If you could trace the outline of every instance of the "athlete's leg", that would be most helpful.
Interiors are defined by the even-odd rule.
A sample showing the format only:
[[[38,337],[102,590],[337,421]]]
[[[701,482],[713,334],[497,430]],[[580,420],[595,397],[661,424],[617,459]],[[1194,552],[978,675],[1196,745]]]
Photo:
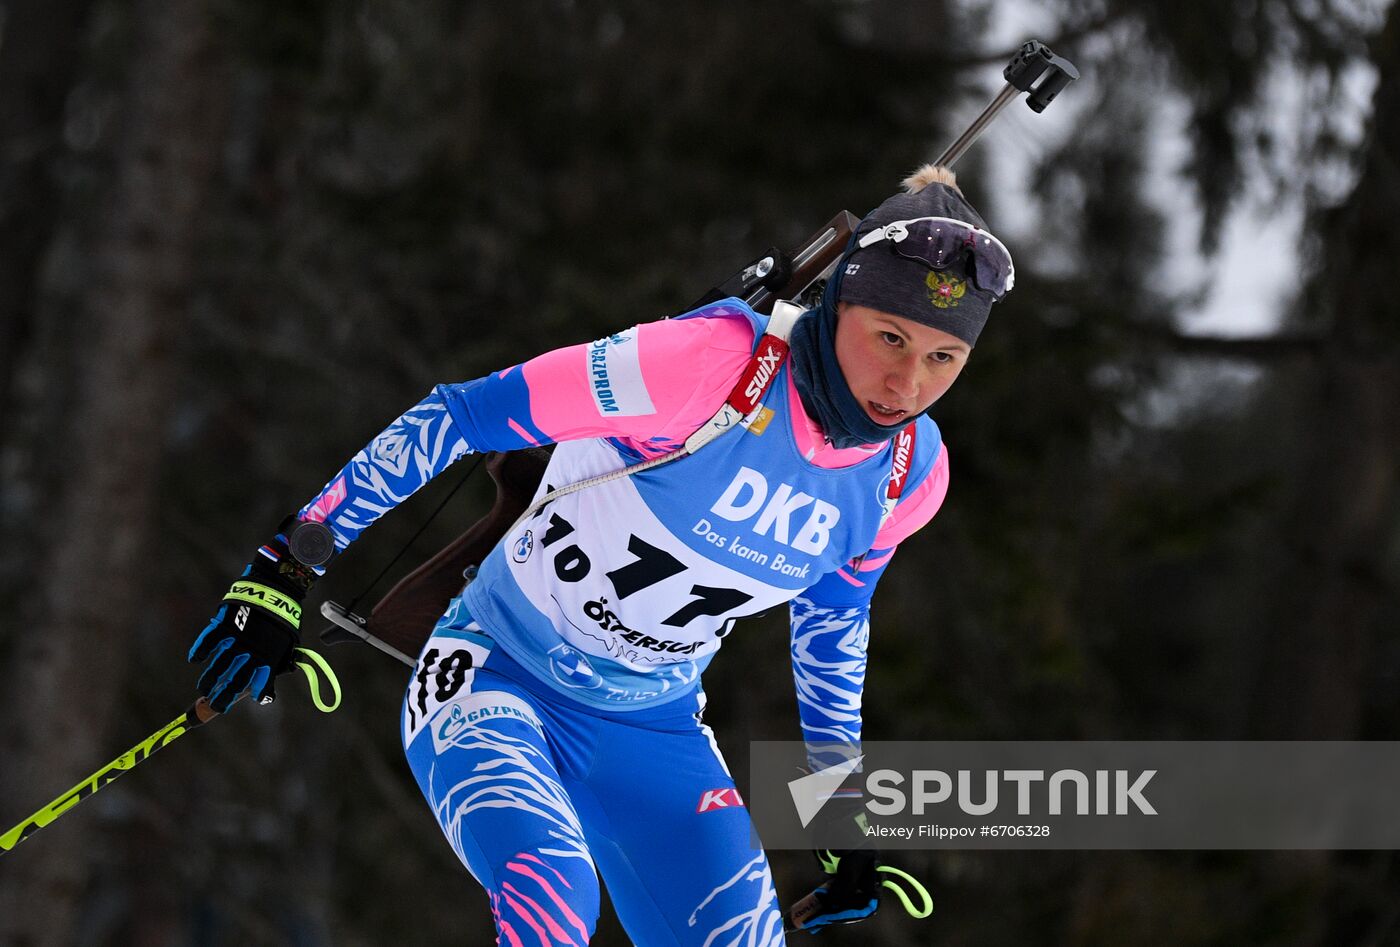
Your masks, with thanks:
[[[619,917],[631,938],[638,944],[773,947],[783,945],[782,916],[765,854],[753,846],[750,818],[707,727],[687,716],[673,718],[666,731],[616,724],[602,731],[596,764],[584,787],[566,782],[583,818],[590,847]]]
[[[425,796],[455,852],[488,893],[501,945],[586,944],[596,926],[600,895],[596,873],[572,802],[564,789],[545,734],[545,714],[523,688],[481,666],[489,646],[488,639],[437,634],[426,645],[410,685],[403,711],[403,736],[409,763]]]

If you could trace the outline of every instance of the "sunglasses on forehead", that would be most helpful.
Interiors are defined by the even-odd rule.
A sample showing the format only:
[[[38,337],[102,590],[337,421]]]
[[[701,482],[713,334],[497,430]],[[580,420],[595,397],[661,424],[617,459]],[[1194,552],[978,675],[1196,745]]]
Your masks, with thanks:
[[[944,270],[971,254],[973,262],[972,275],[977,286],[999,300],[1014,287],[1014,267],[1008,250],[995,236],[965,221],[942,217],[923,217],[892,222],[860,237],[857,247],[862,249],[887,241],[895,252],[901,256],[924,264],[936,270]]]

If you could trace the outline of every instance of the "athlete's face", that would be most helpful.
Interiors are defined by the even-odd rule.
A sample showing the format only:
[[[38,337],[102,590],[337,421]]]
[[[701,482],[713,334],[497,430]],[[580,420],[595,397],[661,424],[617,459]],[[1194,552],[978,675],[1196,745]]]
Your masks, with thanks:
[[[972,348],[967,343],[946,332],[880,310],[844,302],[839,304],[835,339],[836,357],[849,387],[870,418],[885,426],[910,419],[926,410],[951,387],[964,366]]]

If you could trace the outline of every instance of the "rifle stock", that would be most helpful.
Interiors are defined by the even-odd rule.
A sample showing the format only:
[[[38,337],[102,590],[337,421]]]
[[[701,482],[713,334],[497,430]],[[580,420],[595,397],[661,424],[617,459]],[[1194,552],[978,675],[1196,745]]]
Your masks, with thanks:
[[[445,613],[450,602],[463,588],[467,568],[481,563],[510,525],[528,505],[542,477],[550,452],[539,447],[519,451],[491,455],[485,465],[497,487],[496,497],[491,510],[455,540],[394,585],[373,608],[366,622],[367,632],[412,657],[418,655],[437,621]]]

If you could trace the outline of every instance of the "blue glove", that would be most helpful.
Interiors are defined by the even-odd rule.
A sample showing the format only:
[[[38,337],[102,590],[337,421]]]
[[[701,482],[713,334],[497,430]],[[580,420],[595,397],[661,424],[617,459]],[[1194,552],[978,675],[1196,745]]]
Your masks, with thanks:
[[[301,523],[289,518],[276,536],[261,548],[228,592],[215,615],[190,648],[189,662],[207,662],[196,686],[215,712],[224,713],[246,690],[263,705],[275,700],[274,678],[293,668],[292,658],[299,639],[302,604],[317,575],[314,567],[328,561],[335,548],[328,529],[321,524]],[[294,547],[301,557],[291,554]]]

